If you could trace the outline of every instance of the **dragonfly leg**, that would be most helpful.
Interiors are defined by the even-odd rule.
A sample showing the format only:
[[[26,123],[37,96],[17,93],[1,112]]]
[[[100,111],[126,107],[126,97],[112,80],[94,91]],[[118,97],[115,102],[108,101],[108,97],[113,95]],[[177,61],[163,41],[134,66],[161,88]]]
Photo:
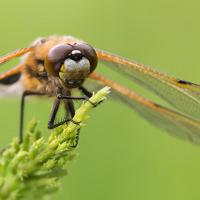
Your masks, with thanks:
[[[20,113],[20,119],[19,134],[19,143],[22,143],[23,141],[23,129],[24,117],[25,101],[25,97],[32,95],[47,95],[43,93],[34,92],[30,91],[24,91],[21,98]]]
[[[92,92],[88,91],[85,87],[81,86],[78,88],[85,96],[89,97],[88,98],[92,97],[93,93],[92,95]]]
[[[70,99],[64,103],[66,111],[66,115],[65,119],[62,120],[58,122],[55,122],[56,116],[57,113],[60,105],[61,100],[60,99],[56,99],[54,102],[51,112],[48,124],[48,128],[51,129],[55,128],[63,124],[71,121],[72,122],[79,125],[80,123],[81,122],[76,122],[72,119],[75,114],[75,111],[73,103],[71,99]],[[71,118],[68,117],[68,113],[70,113],[71,117]]]
[[[74,117],[75,113],[74,105],[72,99],[68,99],[67,101],[64,101],[64,105],[66,112],[66,117],[65,119],[60,121],[61,122],[55,122],[56,115],[59,108],[60,104],[61,101],[58,99],[57,98],[54,102],[50,116],[50,118],[48,124],[48,128],[51,129],[52,129],[61,125],[68,122],[73,122],[75,124],[79,125],[80,123],[81,122],[77,122],[72,119]],[[78,145],[80,129],[79,127],[76,134],[75,143],[72,147],[74,148]],[[70,119],[69,117],[70,114]]]
[[[85,96],[89,97],[88,98],[92,97],[93,93],[87,90],[85,87],[81,86],[78,88]],[[104,101],[102,100],[96,104],[92,103],[93,106],[95,107]]]
[[[57,95],[57,99],[62,100],[66,99],[69,100],[85,100],[92,104],[95,108],[96,106],[96,104],[90,101],[88,97],[82,96],[67,96],[59,94]]]
[[[65,119],[58,122],[55,122],[56,115],[60,105],[60,100],[58,99],[56,99],[53,104],[53,105],[50,116],[48,123],[48,128],[51,129],[55,128],[69,121],[71,120],[69,119]]]

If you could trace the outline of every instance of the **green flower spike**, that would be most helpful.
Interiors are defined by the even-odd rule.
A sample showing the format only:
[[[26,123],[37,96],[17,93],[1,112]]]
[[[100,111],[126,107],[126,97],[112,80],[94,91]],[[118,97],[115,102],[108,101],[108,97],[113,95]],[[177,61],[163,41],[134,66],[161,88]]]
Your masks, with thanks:
[[[90,98],[90,102],[85,102],[76,112],[73,120],[82,123],[78,124],[71,122],[54,129],[48,139],[44,139],[41,133],[36,129],[37,123],[36,121],[31,121],[28,126],[28,130],[25,136],[23,143],[19,146],[18,140],[14,139],[12,143],[0,154],[0,200],[14,200],[41,199],[56,191],[59,187],[59,182],[60,178],[66,175],[65,163],[71,160],[75,155],[74,150],[77,144],[77,135],[82,124],[86,117],[87,112],[94,106],[91,103],[97,104],[105,99],[110,90],[110,87],[105,87]]]

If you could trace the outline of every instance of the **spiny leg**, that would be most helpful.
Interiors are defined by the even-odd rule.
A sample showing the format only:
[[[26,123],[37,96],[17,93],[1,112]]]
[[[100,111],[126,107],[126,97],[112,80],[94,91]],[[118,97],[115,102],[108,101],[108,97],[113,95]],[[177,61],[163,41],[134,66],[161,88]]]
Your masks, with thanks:
[[[52,129],[61,125],[65,123],[70,121],[74,123],[79,125],[80,123],[73,120],[74,114],[75,116],[75,111],[74,107],[73,100],[85,100],[89,102],[95,107],[97,105],[90,101],[88,97],[84,97],[74,96],[76,97],[69,95],[72,93],[68,93],[68,95],[64,95],[60,94],[57,95],[57,99],[54,102],[51,112],[48,124],[48,128],[51,129]],[[55,121],[56,115],[58,111],[60,105],[61,99],[64,103],[64,104],[66,112],[66,117],[65,119],[61,121],[56,123]],[[80,127],[77,131],[75,142],[74,148],[75,147],[76,147],[78,143],[79,137]],[[87,94],[91,94],[88,96],[92,96],[92,93],[89,93],[87,90]],[[68,118],[68,112],[71,116],[71,118]],[[86,91],[86,89],[83,90]]]
[[[46,95],[43,93],[41,93],[29,91],[24,91],[21,98],[20,113],[20,120],[19,135],[19,143],[22,143],[23,141],[23,130],[24,116],[25,102],[25,98],[26,96],[35,95]]]
[[[59,99],[55,99],[54,103],[53,104],[52,111],[51,109],[50,117],[48,123],[48,128],[51,129],[52,129],[61,125],[65,123],[66,122],[68,121],[64,120],[63,120],[59,122],[55,122],[56,116],[57,113],[60,106],[60,101]]]
[[[54,102],[51,112],[48,124],[48,128],[51,129],[52,129],[61,125],[67,122],[71,121],[76,124],[78,124],[81,122],[76,122],[72,119],[75,114],[75,112],[74,105],[72,100],[84,100],[87,98],[83,97],[79,97],[67,96],[63,96],[60,94],[59,94]],[[71,116],[71,118],[66,117],[65,119],[61,121],[56,123],[55,120],[57,112],[58,111],[61,100],[68,102],[65,106],[67,113],[69,112]]]
[[[88,97],[82,96],[74,96],[66,95],[58,94],[57,97],[59,100],[66,100],[64,99],[69,100],[83,100],[87,101],[95,107],[98,105],[90,101]]]
[[[92,95],[92,92],[88,91],[85,87],[81,86],[78,88],[85,96],[89,97],[88,98],[92,97],[93,93]]]
[[[55,120],[56,119],[56,115],[58,111],[61,101],[58,99],[57,98],[54,102],[50,116],[50,118],[48,124],[48,128],[51,129],[52,129],[61,125],[67,122],[71,121],[76,124],[79,124],[79,122],[76,122],[71,119],[74,117],[75,113],[74,105],[72,100],[71,99],[67,100],[63,100],[64,106],[66,111],[66,115],[64,120],[61,121],[56,123]],[[75,139],[75,142],[73,146],[71,147],[75,148],[78,145],[79,137],[80,128],[78,128],[77,131]],[[70,114],[70,119],[69,117]]]
[[[89,97],[88,98],[92,97],[93,93],[86,89],[85,87],[81,86],[78,88],[85,96]],[[101,101],[97,104],[92,103],[92,104],[95,108],[96,106],[103,102],[103,100]],[[91,103],[90,100],[89,102]]]

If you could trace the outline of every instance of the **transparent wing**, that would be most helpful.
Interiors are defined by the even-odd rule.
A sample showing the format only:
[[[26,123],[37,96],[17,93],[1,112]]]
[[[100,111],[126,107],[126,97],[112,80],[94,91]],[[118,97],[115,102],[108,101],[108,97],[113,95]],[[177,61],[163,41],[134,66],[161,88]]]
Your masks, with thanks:
[[[189,141],[196,144],[200,144],[200,121],[169,109],[155,103],[149,100],[148,100],[132,91],[108,79],[103,76],[96,73],[94,73],[89,77],[111,87],[114,90],[110,93],[116,97],[117,96],[122,102],[126,103],[129,107],[137,112],[137,113],[160,129],[164,129],[167,133]]]
[[[22,63],[21,63],[15,67],[12,68],[5,72],[1,73],[0,74],[0,98],[1,96],[14,95],[21,95],[24,89],[21,81],[19,81],[22,74],[22,72],[24,68],[24,64]],[[28,47],[26,48],[22,48],[9,53],[6,55],[0,57],[0,65],[13,59],[17,57],[19,57],[33,50],[34,47]]]
[[[104,51],[96,49],[97,53],[100,62],[105,64],[113,69],[118,70],[125,75],[130,79],[134,81],[143,86],[144,86],[153,91],[158,95],[180,111],[188,115],[197,119],[200,119],[200,85],[194,84],[193,83],[171,77],[167,75],[154,70],[141,64],[136,63],[127,59],[114,55]]]

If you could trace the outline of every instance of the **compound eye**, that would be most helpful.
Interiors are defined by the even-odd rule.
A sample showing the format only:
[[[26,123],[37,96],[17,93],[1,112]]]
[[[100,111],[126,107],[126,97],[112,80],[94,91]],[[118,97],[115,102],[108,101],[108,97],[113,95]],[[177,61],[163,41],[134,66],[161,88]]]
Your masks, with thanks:
[[[82,53],[84,57],[88,59],[90,63],[90,72],[93,72],[95,69],[97,65],[98,60],[96,52],[91,46],[85,43],[78,43],[74,45],[75,48],[79,50],[80,50],[81,54]]]
[[[59,44],[57,45],[56,45],[50,49],[50,50],[47,57],[48,57],[48,60],[53,63],[57,63],[63,61],[72,50],[72,46],[65,44]]]
[[[53,46],[49,51],[47,56],[45,60],[45,65],[47,72],[53,75],[57,75],[61,66],[61,65],[66,57],[70,54],[72,50],[72,46],[65,44],[60,44]]]

